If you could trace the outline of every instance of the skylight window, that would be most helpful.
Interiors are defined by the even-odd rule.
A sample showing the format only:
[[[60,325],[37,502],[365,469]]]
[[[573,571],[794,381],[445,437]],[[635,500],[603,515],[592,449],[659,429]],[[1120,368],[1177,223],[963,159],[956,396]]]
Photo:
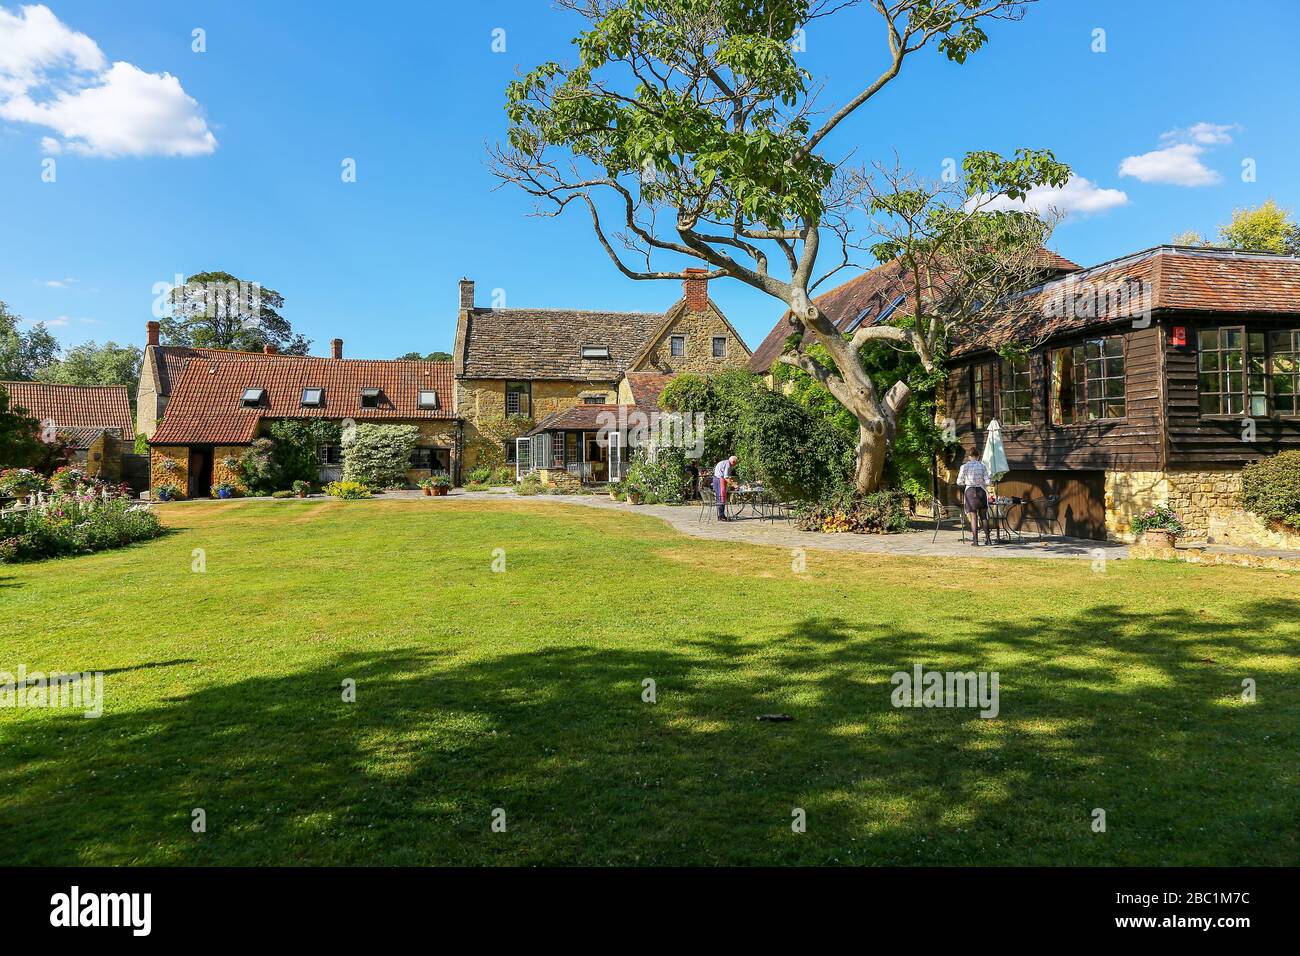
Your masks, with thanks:
[[[608,346],[583,346],[581,352],[582,359],[610,359],[610,352]]]
[[[304,388],[302,393],[301,404],[305,407],[320,407],[323,403],[323,389],[319,388]]]
[[[434,409],[438,408],[438,399],[436,390],[422,390],[419,391],[419,407],[422,409]]]
[[[361,401],[362,408],[378,408],[381,390],[377,388],[363,388],[360,393]]]
[[[244,407],[255,407],[261,405],[265,394],[265,389],[249,387],[245,389],[242,394],[241,403]]]

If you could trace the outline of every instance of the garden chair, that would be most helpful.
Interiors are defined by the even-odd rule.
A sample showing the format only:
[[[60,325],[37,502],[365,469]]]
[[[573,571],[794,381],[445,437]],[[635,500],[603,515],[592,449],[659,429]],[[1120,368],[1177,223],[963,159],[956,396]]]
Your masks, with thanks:
[[[715,520],[716,516],[717,498],[712,486],[701,480],[698,488],[701,504],[701,509],[696,523],[701,523],[706,520],[711,521]]]
[[[936,497],[931,497],[931,503],[932,515],[935,527],[932,543],[937,540],[937,535],[944,522],[956,521],[961,535],[960,540],[964,543],[966,539],[966,517],[962,508],[958,505],[945,505]]]

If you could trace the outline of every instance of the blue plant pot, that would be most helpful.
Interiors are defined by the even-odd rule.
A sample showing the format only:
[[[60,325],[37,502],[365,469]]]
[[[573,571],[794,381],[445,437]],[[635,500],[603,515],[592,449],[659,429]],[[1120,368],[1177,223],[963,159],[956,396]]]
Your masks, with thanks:
[[[224,499],[228,499],[232,497],[232,492],[228,489],[220,489],[217,493],[219,498]]]

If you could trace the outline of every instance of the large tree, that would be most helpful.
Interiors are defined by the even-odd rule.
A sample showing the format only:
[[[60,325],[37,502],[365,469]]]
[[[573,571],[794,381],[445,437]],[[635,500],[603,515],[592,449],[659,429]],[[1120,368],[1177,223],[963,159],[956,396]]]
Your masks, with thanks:
[[[310,351],[311,341],[293,333],[290,323],[277,311],[284,307],[284,297],[274,290],[218,271],[195,274],[169,292],[167,298],[170,314],[161,318],[160,329],[165,344],[228,349],[256,352],[271,344],[285,354],[305,355]]]
[[[1300,229],[1289,211],[1281,207],[1271,198],[1257,206],[1234,209],[1229,222],[1219,225],[1217,241],[1210,241],[1194,230],[1188,230],[1174,235],[1173,242],[1178,245],[1218,247],[1248,251],[1268,252],[1290,255],[1300,255]]]
[[[27,331],[19,330],[21,318],[9,311],[4,302],[0,300],[0,380],[32,380],[39,370],[57,360],[59,346],[57,342],[42,323],[37,323]]]
[[[860,491],[874,490],[911,391],[901,380],[882,392],[858,358],[868,341],[913,350],[928,371],[941,361],[946,332],[987,301],[996,262],[1026,261],[1027,236],[1041,238],[1046,232],[1031,213],[998,211],[1039,185],[1062,186],[1070,172],[1047,151],[1020,150],[1009,159],[990,152],[973,152],[937,187],[880,167],[850,168],[843,144],[831,155],[834,132],[898,76],[907,60],[929,47],[958,64],[985,45],[990,21],[1020,19],[1029,0],[559,0],[588,21],[576,40],[576,64],[545,63],[511,84],[507,92],[508,144],[493,150],[494,173],[536,197],[541,215],[558,215],[574,204],[588,211],[598,242],[624,275],[639,280],[683,278],[685,266],[706,264],[709,278],[732,277],[761,290],[788,307],[791,344],[781,360],[815,377],[857,420],[855,479]],[[879,261],[900,260],[913,293],[912,321],[863,326],[846,338],[812,302],[813,291],[830,275],[858,265],[858,253],[869,249]],[[798,40],[815,21],[835,15],[844,23],[818,25],[862,35],[865,63],[867,33],[849,17],[865,13],[881,41],[877,66],[848,101],[828,107],[817,99],[818,88],[797,60]],[[856,237],[862,227],[876,228],[878,241],[866,243]],[[820,262],[823,243],[836,247],[826,264]]]
[[[142,358],[142,348],[134,345],[119,346],[112,340],[101,345],[92,341],[66,349],[61,359],[38,371],[36,379],[46,382],[79,385],[127,385],[134,406]]]

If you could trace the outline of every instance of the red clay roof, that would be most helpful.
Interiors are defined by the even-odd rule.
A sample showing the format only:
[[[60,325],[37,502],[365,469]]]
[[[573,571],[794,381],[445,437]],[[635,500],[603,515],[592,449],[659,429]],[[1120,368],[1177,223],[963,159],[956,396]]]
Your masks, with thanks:
[[[338,420],[383,421],[455,418],[451,363],[404,360],[357,360],[222,352],[219,358],[203,357],[189,359],[177,381],[161,422],[150,443],[155,444],[243,444],[253,441],[261,419],[318,417]],[[247,388],[265,389],[265,397],[257,408],[242,407],[242,395]],[[324,389],[323,402],[320,407],[302,407],[302,392],[308,388]],[[377,387],[381,391],[379,408],[364,408],[361,404],[361,389]],[[419,390],[436,390],[439,407],[432,409],[419,408]]]
[[[9,395],[12,405],[26,409],[30,417],[42,422],[51,420],[57,429],[117,429],[124,438],[134,437],[134,423],[130,408],[128,387],[124,385],[94,386],[55,384],[36,382],[0,382]]]
[[[1300,257],[1200,248],[1160,246],[1105,263],[1044,284],[1005,301],[1002,308],[990,312],[986,320],[956,336],[949,354],[954,357],[998,348],[1012,342],[1031,346],[1054,336],[1134,318],[1147,310],[1279,315],[1300,313]],[[1114,294],[1122,288],[1134,293],[1124,297]],[[1083,308],[1085,303],[1096,303],[1096,308]],[[1141,294],[1142,282],[1149,291]]]
[[[666,385],[676,377],[676,373],[644,372],[627,372],[626,376],[633,399],[634,404],[644,410],[654,410],[658,408],[659,397]]]
[[[911,292],[912,283],[897,260],[881,265],[846,282],[815,298],[814,303],[822,313],[828,316],[842,333],[857,325],[870,325],[881,319],[902,294]],[[768,372],[783,350],[785,342],[794,332],[794,328],[788,323],[788,310],[754,351],[749,366],[751,371],[761,374]],[[1042,247],[1039,251],[1039,263],[1046,273],[1064,273],[1079,270],[1078,265]]]
[[[635,406],[622,406],[615,404],[590,405],[579,404],[570,408],[549,416],[535,427],[530,434],[552,430],[590,430],[594,431],[619,422],[620,409],[628,415],[637,410]]]

